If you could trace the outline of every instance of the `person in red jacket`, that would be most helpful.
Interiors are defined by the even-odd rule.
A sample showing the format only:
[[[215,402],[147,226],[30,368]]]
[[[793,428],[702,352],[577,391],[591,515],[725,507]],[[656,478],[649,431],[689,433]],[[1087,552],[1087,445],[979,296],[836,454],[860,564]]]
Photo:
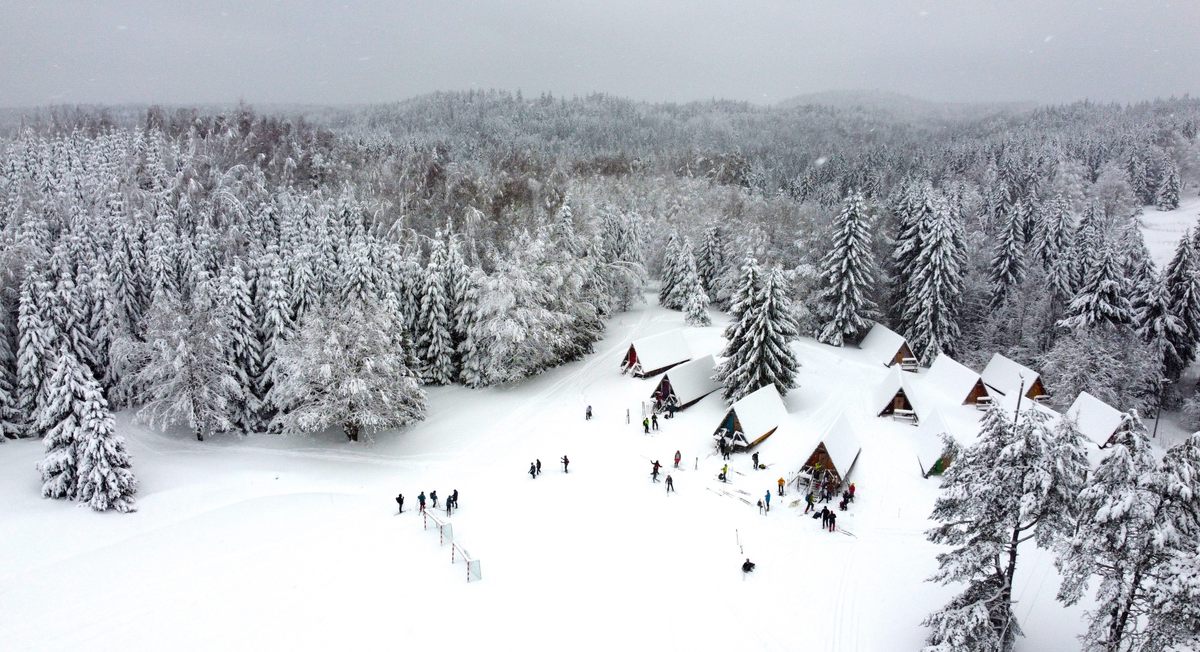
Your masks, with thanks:
[[[681,460],[681,453],[677,449],[674,456],[674,467],[679,469]]]

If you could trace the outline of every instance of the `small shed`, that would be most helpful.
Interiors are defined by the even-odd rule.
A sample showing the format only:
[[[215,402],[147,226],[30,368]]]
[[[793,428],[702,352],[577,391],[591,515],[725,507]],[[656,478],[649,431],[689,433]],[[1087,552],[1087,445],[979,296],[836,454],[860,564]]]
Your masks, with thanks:
[[[677,410],[685,409],[721,387],[714,377],[716,364],[712,355],[709,354],[674,367],[663,375],[651,396],[654,401],[656,410],[672,409]]]
[[[631,373],[636,377],[645,377],[655,375],[691,359],[691,353],[680,329],[634,340],[630,345],[621,365],[622,373]]]
[[[896,365],[908,371],[916,371],[918,367],[917,359],[903,336],[876,322],[859,344],[859,348],[867,352],[872,362],[877,361],[885,366],[889,367]]]
[[[980,398],[987,398],[987,390],[979,374],[945,354],[940,352],[929,369],[927,377],[927,384],[954,401],[972,405],[978,404]]]
[[[872,410],[876,416],[889,416],[910,420],[913,424],[917,424],[917,400],[907,375],[901,371],[899,367],[893,367],[873,392]]]
[[[801,468],[801,474],[810,476],[815,484],[829,482],[832,489],[836,491],[851,474],[861,451],[861,443],[857,433],[843,412],[829,429],[825,431]]]
[[[1023,397],[1044,402],[1048,397],[1038,373],[996,352],[991,358],[981,374],[982,381],[989,388],[1006,397],[1013,398],[1024,388]]]
[[[1112,444],[1116,432],[1122,421],[1122,413],[1116,409],[1087,392],[1081,392],[1067,411],[1066,416],[1075,423],[1079,432],[1100,448],[1105,448]]]
[[[946,420],[938,410],[932,410],[924,417],[915,434],[916,440],[915,448],[922,477],[941,474],[951,465],[953,459],[946,456],[946,445],[943,436],[947,436],[961,444],[962,440],[951,428]]]
[[[756,445],[774,433],[788,414],[782,398],[774,384],[768,384],[734,403],[726,413],[714,435],[718,439],[729,438],[734,447],[747,449]]]

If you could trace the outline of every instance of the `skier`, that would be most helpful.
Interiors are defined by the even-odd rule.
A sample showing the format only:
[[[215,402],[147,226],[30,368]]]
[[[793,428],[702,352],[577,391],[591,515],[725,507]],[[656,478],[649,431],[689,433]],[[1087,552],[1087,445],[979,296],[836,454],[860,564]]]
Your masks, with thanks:
[[[764,513],[764,506],[763,502],[760,498],[756,503],[757,506],[761,515]]]
[[[679,469],[681,460],[681,452],[677,450],[674,456],[674,467]]]
[[[759,466],[759,455],[756,451],[752,456],[752,462],[754,470],[758,470]]]
[[[433,508],[437,508],[438,504],[438,499],[437,495],[436,490],[431,491],[429,497]]]
[[[806,507],[804,512],[806,515],[809,511],[815,507],[814,495],[810,492],[805,495]]]
[[[730,453],[731,445],[727,442],[725,438],[722,438],[721,443],[721,453],[724,460],[730,460]]]
[[[536,467],[534,463],[530,463],[530,467],[528,472],[531,477],[531,478],[536,479],[537,472]]]
[[[747,558],[742,565],[742,571],[745,573],[753,572],[756,565]]]
[[[650,422],[648,418],[644,418],[642,424],[644,428],[644,434],[649,434],[650,430]]]
[[[453,503],[453,506],[456,510],[459,506],[459,493],[456,488],[452,493],[449,500]]]
[[[541,459],[536,459],[536,475],[540,475],[542,466],[540,460]]]
[[[728,481],[728,464],[725,464],[722,468],[721,472],[719,477],[721,481],[726,482]]]
[[[445,506],[446,514],[448,517],[452,514],[453,506],[451,499],[447,499]]]
[[[836,512],[830,512],[828,522],[828,528],[830,532],[836,532],[836,521],[837,517]]]
[[[828,527],[831,512],[829,510],[827,506],[822,508],[821,515],[823,528]]]
[[[585,416],[585,420],[591,420],[592,416],[592,408],[589,404],[586,409]]]
[[[403,508],[404,498],[403,494],[398,494],[395,499],[399,507],[399,513],[403,513]]]
[[[419,507],[419,511],[423,513],[425,512],[426,500],[426,496],[423,491],[418,495]]]
[[[652,429],[655,431],[659,431],[659,426],[657,417],[657,413],[652,415],[651,420]]]
[[[652,482],[658,482],[658,478],[659,470],[661,467],[660,463],[656,459],[652,464]]]
[[[563,464],[564,469],[564,473],[568,472],[569,458],[564,454],[561,459],[561,463]]]
[[[855,494],[856,488],[854,483],[852,482],[849,487],[849,491],[851,502],[852,502],[855,496]]]
[[[769,512],[770,503],[771,499],[771,494],[768,489],[765,493],[765,501],[766,511]]]
[[[784,495],[785,482],[784,478],[780,477],[777,481],[778,488],[778,492],[780,496]]]
[[[672,476],[669,473],[666,477],[666,488],[668,494],[674,491],[673,480]]]

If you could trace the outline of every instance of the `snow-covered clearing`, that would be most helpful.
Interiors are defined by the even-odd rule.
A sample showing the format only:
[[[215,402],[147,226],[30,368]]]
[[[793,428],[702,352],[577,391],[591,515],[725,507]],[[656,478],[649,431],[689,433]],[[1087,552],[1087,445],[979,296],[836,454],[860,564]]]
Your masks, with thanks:
[[[1170,261],[1180,237],[1184,231],[1195,226],[1200,216],[1200,198],[1193,193],[1194,189],[1190,188],[1185,196],[1181,196],[1179,209],[1163,212],[1158,211],[1152,206],[1145,206],[1141,219],[1143,226],[1143,234],[1152,259],[1160,271],[1164,269]]]
[[[0,542],[0,647],[9,650],[316,649],[635,649],[914,650],[924,641],[920,620],[949,597],[951,590],[924,581],[934,569],[936,549],[923,538],[939,481],[921,479],[915,453],[915,427],[871,416],[871,392],[887,371],[855,350],[838,350],[805,340],[795,345],[802,364],[799,389],[786,396],[791,421],[760,447],[766,471],[751,471],[748,455],[734,455],[730,485],[719,484],[711,436],[726,407],[712,394],[649,436],[642,434],[639,410],[658,380],[619,376],[618,366],[631,338],[681,327],[684,315],[645,305],[614,319],[594,355],[513,387],[471,391],[458,387],[432,389],[428,420],[404,432],[378,434],[373,444],[347,444],[339,432],[311,438],[258,436],[196,443],[185,433],[157,434],[119,417],[141,484],[137,514],[102,513],[39,497],[40,441],[0,445]],[[794,438],[818,435],[844,412],[858,430],[864,446],[853,475],[859,498],[837,523],[852,535],[828,533],[806,515],[794,489],[763,517],[753,503],[805,460],[777,458]],[[1072,650],[1081,625],[1079,609],[1064,610],[1053,600],[1058,584],[1049,554],[1025,548],[1017,580],[1017,613],[1027,634],[1019,650]],[[451,517],[457,539],[482,562],[483,581],[466,583],[466,572],[416,514],[416,494],[435,489],[441,498],[458,488],[462,508]],[[721,327],[684,330],[694,354],[720,352]],[[657,458],[675,478],[676,495],[650,480],[650,463]],[[972,408],[938,405],[948,419],[975,419]],[[746,556],[759,564],[746,578],[738,566]],[[544,473],[535,481],[525,472],[540,457]],[[407,496],[405,514],[395,515],[396,491]],[[683,452],[683,470],[669,469],[675,450]],[[572,460],[567,475],[557,461],[564,453]],[[582,419],[589,403],[596,418]]]

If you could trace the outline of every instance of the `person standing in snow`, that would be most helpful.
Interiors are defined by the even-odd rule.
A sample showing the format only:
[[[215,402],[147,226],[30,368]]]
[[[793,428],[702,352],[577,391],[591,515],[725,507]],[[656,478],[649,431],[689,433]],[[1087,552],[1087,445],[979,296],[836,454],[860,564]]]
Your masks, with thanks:
[[[681,457],[681,452],[677,450],[674,456],[674,467],[678,469],[680,467]]]
[[[658,476],[661,465],[656,459],[652,464],[652,482],[658,482]]]
[[[450,497],[449,501],[453,503],[453,508],[457,509],[459,505],[458,501],[459,493],[457,489],[454,489]]]
[[[652,415],[651,420],[652,429],[655,431],[659,431],[659,426],[657,417],[657,413]]]
[[[648,418],[644,418],[642,424],[644,428],[644,434],[649,434],[650,430],[650,422]]]
[[[756,503],[757,506],[761,514],[765,513],[764,512],[764,506],[763,502],[760,498]]]
[[[534,463],[530,463],[530,467],[528,472],[532,479],[536,479],[537,473],[536,467]]]
[[[419,512],[424,513],[425,512],[426,502],[426,496],[423,491],[418,494],[419,508]]]
[[[399,513],[403,513],[403,508],[404,498],[403,494],[398,494],[395,500],[399,507]]]
[[[666,490],[668,494],[674,491],[673,480],[672,476],[669,473],[666,477]]]
[[[783,496],[786,482],[785,482],[784,478],[780,477],[777,481],[778,489],[779,496]]]
[[[759,466],[759,456],[758,452],[752,453],[752,462],[754,470],[758,470]]]
[[[563,464],[564,469],[564,473],[568,473],[568,469],[569,461],[568,456],[564,454],[561,459],[561,463]]]
[[[438,499],[437,495],[436,490],[431,491],[429,497],[433,508],[437,508],[438,504]]]
[[[724,482],[728,482],[728,464],[726,464],[721,468],[720,479]]]
[[[445,509],[447,517],[451,516],[453,508],[452,500],[447,499],[445,503]]]
[[[765,493],[765,501],[766,511],[769,512],[771,498],[771,494],[768,489]]]
[[[828,524],[829,522],[828,528],[830,532],[836,532],[836,521],[837,517],[836,512],[831,511],[829,514]]]
[[[850,501],[853,502],[855,495],[856,488],[854,483],[852,482],[849,487],[849,491]]]
[[[829,513],[828,507],[823,507],[820,513],[822,522],[822,527],[825,528],[828,526],[830,511]]]
[[[815,503],[813,495],[810,491],[805,497],[806,507],[804,513],[807,514],[809,510],[815,508]]]
[[[722,439],[720,444],[720,448],[723,460],[730,460],[730,450],[731,446],[724,437]]]
[[[745,573],[753,572],[756,565],[747,558],[742,565],[742,571]]]
[[[585,420],[586,420],[590,421],[592,417],[592,406],[588,405],[586,409],[585,416]]]
[[[542,465],[540,461],[540,459],[536,459],[536,475],[540,476],[541,472]]]

